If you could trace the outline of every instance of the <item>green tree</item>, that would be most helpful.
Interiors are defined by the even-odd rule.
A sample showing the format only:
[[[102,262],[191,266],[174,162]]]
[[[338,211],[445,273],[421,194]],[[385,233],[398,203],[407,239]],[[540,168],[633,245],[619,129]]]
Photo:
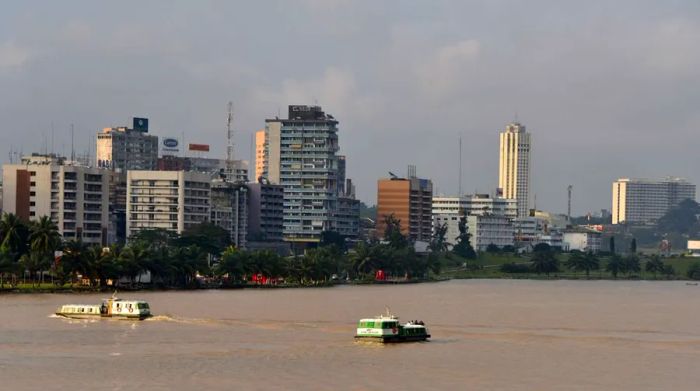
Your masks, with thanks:
[[[531,259],[532,265],[533,270],[538,274],[545,273],[548,277],[551,273],[555,273],[559,271],[559,260],[553,252],[549,251],[540,251],[534,253]]]
[[[691,265],[690,266],[687,271],[687,277],[693,280],[700,280],[700,262],[696,262]]]
[[[452,252],[466,259],[472,260],[477,258],[477,255],[475,251],[470,242],[471,234],[468,233],[466,216],[462,215],[460,218],[458,226],[459,234],[456,245],[453,247]]]
[[[450,244],[446,239],[448,229],[448,225],[445,223],[441,224],[437,224],[434,228],[434,231],[431,240],[431,242],[429,247],[431,251],[438,253],[442,253],[447,251]]]
[[[245,275],[252,273],[252,262],[250,253],[246,251],[230,246],[223,253],[218,265],[215,268],[215,273],[220,276],[225,276],[226,274],[229,278],[229,283],[237,283],[245,281]]]
[[[6,249],[13,257],[14,261],[17,261],[20,257],[28,252],[28,246],[29,228],[17,215],[8,213],[3,215],[1,220],[0,218],[0,247]]]
[[[633,273],[638,273],[641,271],[641,267],[639,257],[633,254],[632,254],[625,257],[623,261],[624,265],[624,270],[630,278]]]
[[[71,240],[63,244],[63,254],[60,259],[59,264],[60,273],[59,280],[61,280],[62,285],[68,280],[73,285],[75,276],[80,275],[89,278],[90,272],[90,266],[85,253],[89,248],[80,240]]]
[[[384,215],[384,226],[385,224],[384,240],[388,242],[392,247],[397,248],[402,248],[408,246],[408,240],[405,235],[401,232],[401,221],[394,216],[394,214]]]
[[[122,274],[130,279],[132,284],[134,283],[137,276],[140,278],[142,273],[149,270],[149,263],[148,261],[151,255],[147,246],[140,242],[137,242],[124,247],[118,256],[117,261]]]
[[[57,225],[47,216],[42,216],[39,220],[30,225],[30,233],[29,238],[30,244],[30,248],[32,255],[30,265],[39,267],[41,273],[40,282],[43,282],[43,272],[53,265],[54,257],[54,252],[58,249],[61,244],[61,238]]]
[[[636,238],[632,238],[630,245],[630,253],[632,254],[636,254],[637,252],[637,243]]]
[[[578,252],[576,252],[571,254],[565,264],[567,268],[575,272],[579,272],[582,271],[586,273],[586,277],[590,279],[590,272],[599,269],[599,259],[591,252],[585,254]]]
[[[608,261],[606,265],[606,269],[605,270],[611,273],[614,279],[617,279],[618,274],[623,273],[625,269],[625,263],[623,259],[618,254],[613,254]]]
[[[609,249],[611,254],[615,254],[615,237],[613,236],[611,236],[609,240]]]
[[[231,245],[231,235],[229,231],[217,225],[210,222],[203,222],[195,225],[184,231],[180,237],[174,240],[178,246],[183,247],[196,246],[211,255],[220,255],[225,249]]]
[[[657,254],[653,254],[650,258],[645,265],[645,271],[653,273],[655,280],[658,273],[663,273],[665,265],[661,259]]]

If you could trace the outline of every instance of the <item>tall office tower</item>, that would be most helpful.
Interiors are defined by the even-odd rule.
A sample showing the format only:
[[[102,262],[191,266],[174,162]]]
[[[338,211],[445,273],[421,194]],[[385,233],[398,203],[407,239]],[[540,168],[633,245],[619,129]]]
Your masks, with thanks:
[[[529,215],[530,197],[531,170],[530,166],[531,142],[531,138],[524,125],[515,122],[507,125],[505,131],[500,133],[499,187],[502,197],[517,200],[518,217],[525,217]]]
[[[431,180],[413,177],[409,178],[394,178],[388,179],[379,179],[378,184],[377,221],[377,235],[383,238],[386,228],[385,217],[393,214],[396,219],[400,220],[401,232],[413,241],[419,241],[430,242],[432,235],[432,201],[433,189]]]
[[[21,164],[3,165],[3,188],[4,212],[15,214],[25,221],[35,221],[44,216],[49,216],[58,227],[60,235],[66,240],[79,238],[85,243],[107,245],[108,241],[110,178],[111,171],[83,166],[53,155],[33,155],[22,158]]]
[[[255,132],[255,177],[251,180],[254,182],[258,182],[260,177],[263,176],[264,171],[265,153],[265,130],[263,129]]]
[[[210,220],[211,204],[211,178],[210,174],[180,171],[146,171],[128,170],[127,175],[127,221],[126,232],[127,238],[139,231],[150,229],[163,229],[180,234],[184,231],[193,226]]]
[[[248,189],[244,183],[232,183],[218,179],[211,182],[211,222],[216,225],[227,230],[230,235],[231,242],[236,248],[245,249],[247,244],[248,226]]]
[[[148,135],[148,119],[142,118],[133,118],[133,128],[122,127],[112,128],[105,128],[97,134],[97,163],[98,167],[112,169],[117,171],[138,170],[153,170],[157,169],[158,156],[158,137],[153,135]]]
[[[637,179],[621,178],[614,182],[612,188],[612,204],[613,211],[612,224],[628,223],[637,224],[652,224],[661,217],[671,208],[686,199],[695,200],[696,186],[681,178],[669,177],[661,180]]]
[[[337,153],[339,150],[337,120],[323,112],[320,106],[290,105],[288,113],[289,119],[266,119],[263,174],[271,183],[283,185],[284,191],[284,237],[286,241],[303,243],[318,242],[323,231],[338,231],[339,166]]]

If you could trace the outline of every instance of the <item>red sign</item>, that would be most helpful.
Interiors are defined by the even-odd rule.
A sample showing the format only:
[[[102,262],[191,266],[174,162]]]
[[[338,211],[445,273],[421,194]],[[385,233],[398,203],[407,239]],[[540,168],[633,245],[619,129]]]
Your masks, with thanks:
[[[189,150],[192,151],[198,151],[209,152],[210,148],[211,147],[207,144],[196,144],[190,143],[189,146]]]

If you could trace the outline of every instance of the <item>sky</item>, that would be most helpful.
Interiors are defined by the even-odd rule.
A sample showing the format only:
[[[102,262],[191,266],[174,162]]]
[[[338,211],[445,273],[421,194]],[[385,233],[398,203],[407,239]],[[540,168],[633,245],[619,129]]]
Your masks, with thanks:
[[[532,133],[532,193],[536,194],[538,209],[565,213],[568,184],[573,186],[572,213],[578,215],[611,208],[611,182],[617,178],[680,176],[700,184],[700,136],[700,1],[619,0],[615,1],[483,0],[370,1],[356,0],[161,1],[4,1],[0,19],[0,163],[8,163],[11,151],[70,153],[70,129],[73,124],[77,152],[94,151],[95,133],[103,127],[131,125],[131,117],[149,117],[151,132],[160,136],[184,136],[185,142],[212,144],[211,157],[225,157],[227,102],[233,101],[237,158],[251,159],[253,132],[264,127],[264,118],[285,117],[287,104],[319,104],[339,121],[340,149],[348,158],[348,175],[356,182],[358,197],[369,204],[376,203],[376,181],[391,172],[404,175],[409,164],[416,165],[418,176],[432,179],[437,193],[450,195],[458,193],[459,141],[462,137],[463,192],[494,192],[498,181],[498,132],[516,118]]]

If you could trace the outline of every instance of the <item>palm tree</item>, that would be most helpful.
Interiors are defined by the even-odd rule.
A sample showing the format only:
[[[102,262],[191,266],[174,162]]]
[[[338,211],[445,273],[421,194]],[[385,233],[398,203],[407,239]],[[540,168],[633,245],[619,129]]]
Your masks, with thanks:
[[[54,256],[54,252],[61,244],[61,238],[57,225],[47,216],[42,216],[39,220],[31,225],[29,238],[31,253],[36,254],[35,258],[39,263],[39,267],[41,271],[41,283],[43,280],[44,270],[51,266]]]
[[[133,284],[136,277],[141,275],[143,271],[147,270],[146,262],[149,257],[149,252],[147,247],[142,243],[136,243],[124,248],[119,255],[118,260],[120,264],[120,268],[125,275],[131,279],[131,283]]]
[[[657,254],[653,254],[650,258],[646,263],[645,267],[645,271],[653,273],[655,280],[658,273],[663,273],[665,265],[661,259]]]
[[[63,245],[63,254],[60,261],[60,269],[63,273],[65,277],[69,277],[71,285],[73,284],[73,277],[78,274],[88,278],[90,271],[90,266],[85,255],[88,248],[81,240],[70,240]]]
[[[372,248],[364,242],[360,242],[355,246],[354,250],[350,255],[350,261],[351,267],[355,275],[361,275],[369,273],[373,269],[372,260],[372,252],[373,254]]]
[[[628,278],[631,277],[632,273],[638,273],[642,270],[641,269],[639,258],[637,255],[632,254],[627,256],[624,259],[625,270],[628,274]]]
[[[28,233],[28,227],[20,219],[17,215],[9,213],[5,213],[0,221],[0,247],[4,248],[16,255],[15,260],[26,252],[26,245]]]
[[[554,253],[550,251],[539,251],[534,253],[531,259],[533,270],[538,274],[545,273],[548,277],[551,273],[559,271],[559,261]]]
[[[597,257],[591,252],[584,254],[577,252],[571,255],[567,261],[566,266],[570,269],[576,272],[580,271],[584,271],[586,274],[586,279],[590,278],[590,271],[599,269],[599,261]]]
[[[439,253],[446,252],[451,244],[446,241],[446,235],[448,230],[448,226],[446,223],[435,225],[434,231],[430,245],[431,251]]]
[[[576,251],[571,253],[568,259],[566,260],[565,265],[567,268],[575,272],[584,270],[585,257],[581,252]]]
[[[621,257],[617,254],[613,254],[610,258],[606,266],[605,270],[611,273],[614,279],[616,279],[619,273],[626,271],[625,263]]]

